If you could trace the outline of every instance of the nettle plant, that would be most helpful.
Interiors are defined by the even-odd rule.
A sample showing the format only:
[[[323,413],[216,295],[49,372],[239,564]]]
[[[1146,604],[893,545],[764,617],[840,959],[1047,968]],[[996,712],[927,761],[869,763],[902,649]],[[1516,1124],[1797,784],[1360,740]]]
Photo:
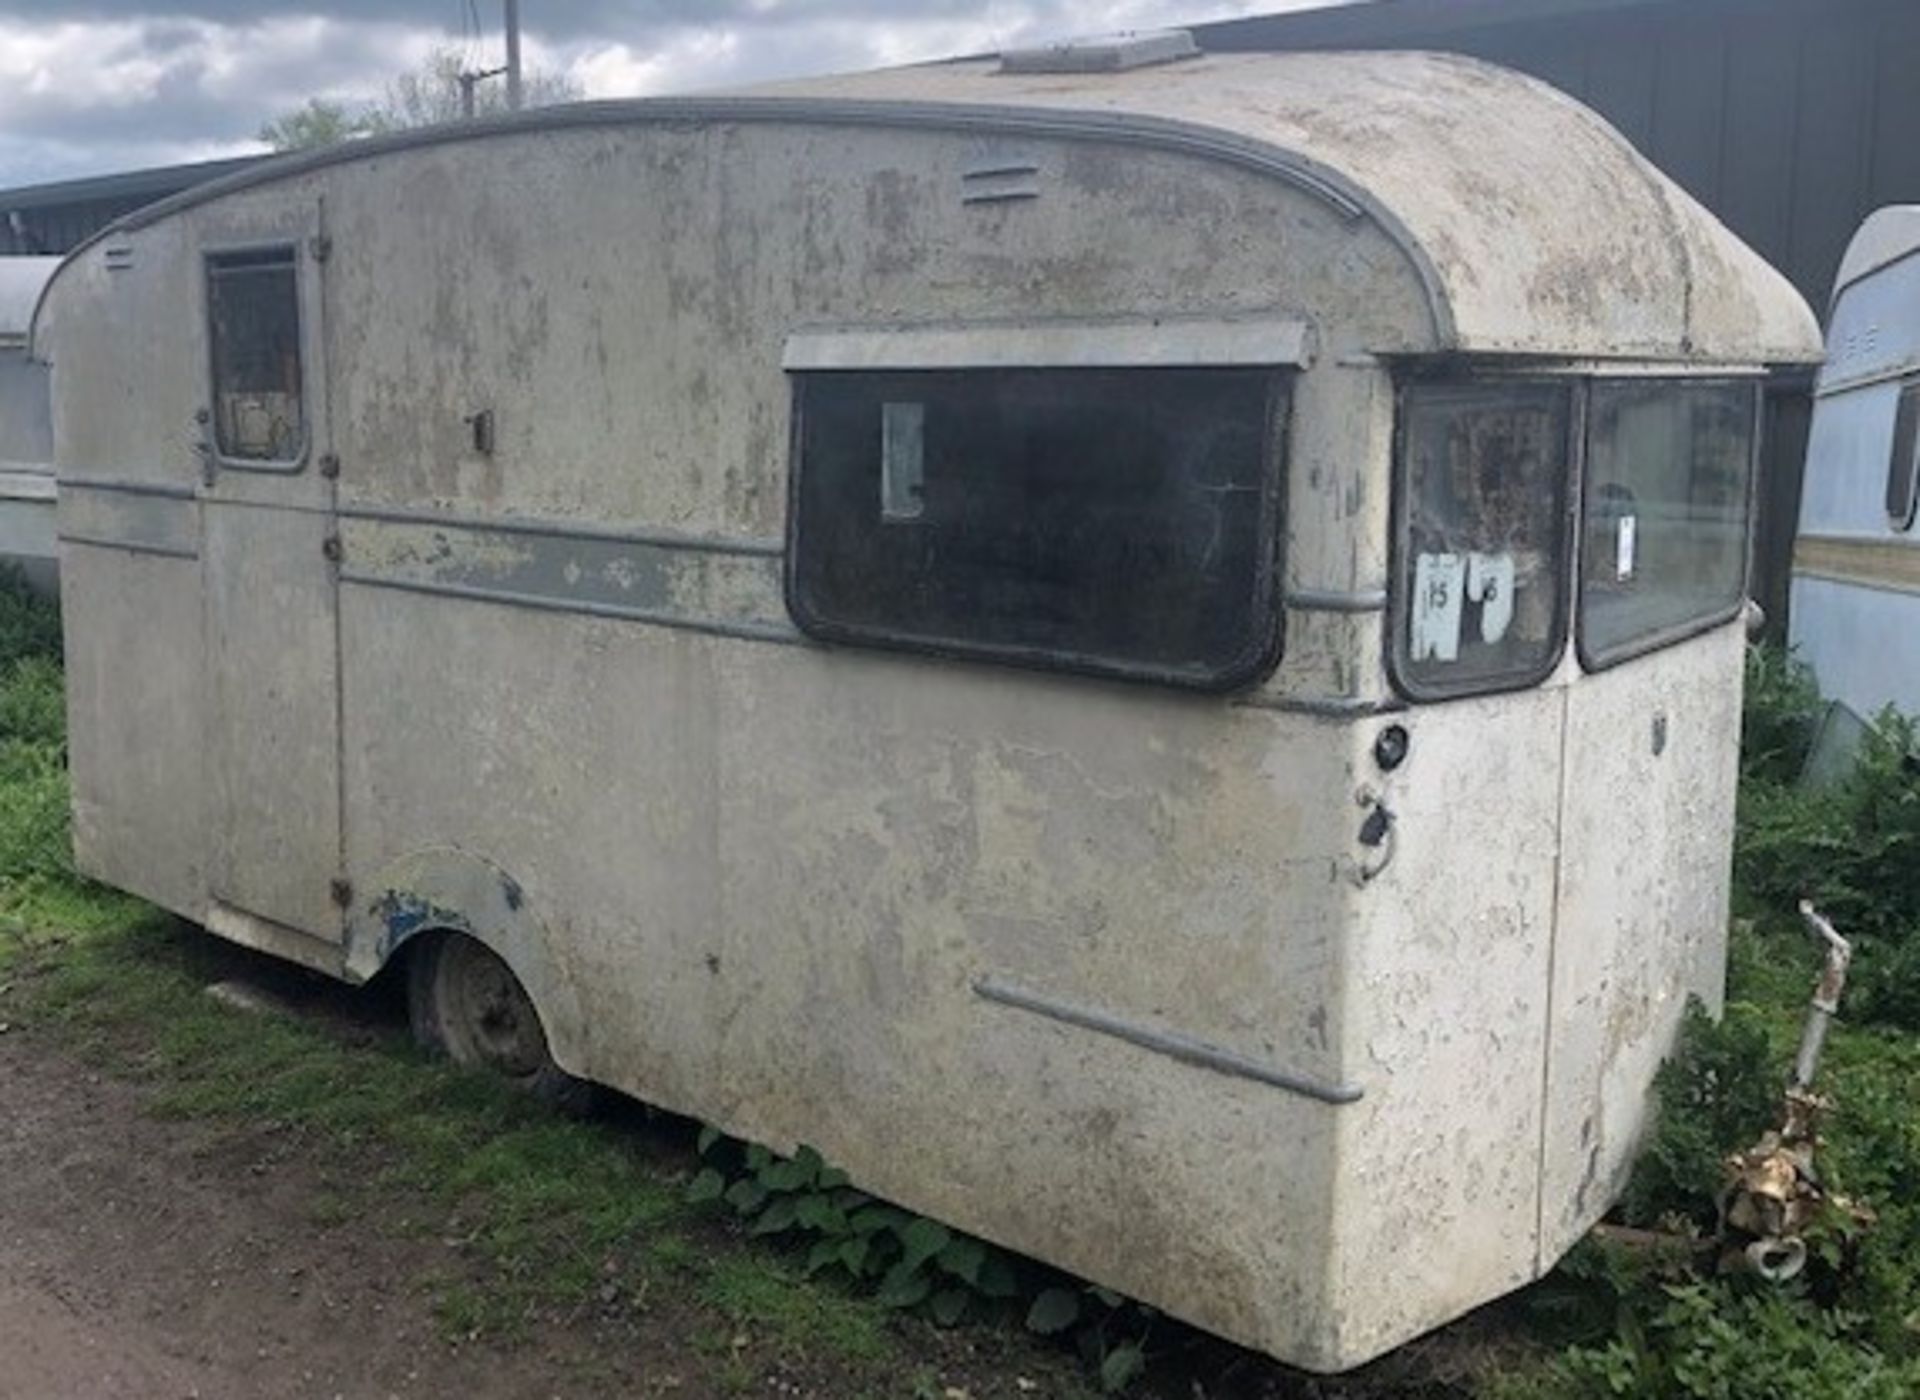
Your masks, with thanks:
[[[738,1142],[707,1126],[698,1137],[701,1166],[686,1188],[689,1201],[731,1208],[750,1234],[807,1243],[804,1266],[810,1275],[838,1275],[886,1307],[919,1313],[941,1326],[953,1326],[972,1316],[1023,1315],[1026,1328],[1038,1334],[1069,1336],[1108,1392],[1122,1390],[1144,1370],[1146,1334],[1156,1314],[1107,1289],[1085,1284],[931,1220],[882,1202],[855,1188],[844,1172],[827,1164],[814,1148],[802,1145],[791,1158],[781,1158],[761,1145]]]

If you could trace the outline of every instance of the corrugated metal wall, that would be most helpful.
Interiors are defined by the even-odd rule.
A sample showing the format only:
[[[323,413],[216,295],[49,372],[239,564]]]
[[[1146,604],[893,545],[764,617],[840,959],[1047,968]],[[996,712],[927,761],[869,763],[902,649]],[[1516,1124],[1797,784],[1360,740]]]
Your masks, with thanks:
[[[0,219],[0,256],[28,254],[63,254],[114,220],[148,202],[149,198],[126,199],[50,204],[7,212],[17,214],[17,218]]]
[[[1197,26],[1196,38],[1212,50],[1422,46],[1472,54],[1541,76],[1598,109],[1647,154],[1794,281],[1822,314],[1848,238],[1868,212],[1890,202],[1920,202],[1920,0],[1465,0],[1377,0],[1373,3]],[[1788,559],[1797,513],[1808,404],[1805,385],[1782,384],[1773,407],[1755,570],[1755,592],[1777,625],[1784,624]]]
[[[124,172],[38,185],[0,190],[0,256],[26,254],[64,254],[118,218],[152,202],[255,164],[265,157],[245,156]]]

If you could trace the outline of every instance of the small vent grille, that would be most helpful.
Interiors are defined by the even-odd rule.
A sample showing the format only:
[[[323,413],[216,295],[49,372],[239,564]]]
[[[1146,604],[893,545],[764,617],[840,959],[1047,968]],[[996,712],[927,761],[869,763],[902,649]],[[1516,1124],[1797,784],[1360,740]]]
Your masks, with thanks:
[[[1112,73],[1197,57],[1201,51],[1187,30],[1165,30],[1121,33],[1005,52],[1000,57],[1001,73]]]
[[[1039,165],[1028,158],[983,162],[966,169],[962,176],[962,203],[986,203],[1035,198],[1039,193]]]

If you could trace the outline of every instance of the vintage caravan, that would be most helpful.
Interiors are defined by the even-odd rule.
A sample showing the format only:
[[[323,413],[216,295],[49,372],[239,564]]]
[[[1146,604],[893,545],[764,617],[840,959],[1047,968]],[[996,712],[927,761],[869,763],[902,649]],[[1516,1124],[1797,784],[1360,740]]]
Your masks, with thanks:
[[[55,485],[47,367],[30,356],[28,340],[30,320],[40,294],[59,263],[58,257],[0,257],[0,565],[18,569],[32,586],[51,593],[56,586]]]
[[[1761,371],[1819,355],[1817,326],[1787,284],[1588,111],[1545,85],[1472,61],[1419,54],[1171,57],[1164,37],[697,97],[576,106],[288,158],[143,211],[71,256],[46,294],[36,336],[54,374],[77,851],[84,868],[246,943],[354,981],[404,961],[428,1037],[524,1081],[598,1080],[784,1150],[808,1141],[867,1188],[1306,1367],[1344,1369],[1540,1274],[1609,1206],[1644,1124],[1648,1084],[1690,993],[1719,997],[1740,683],[1746,525]]]
[[[1824,694],[1866,719],[1890,704],[1908,713],[1920,713],[1920,540],[1914,533],[1917,494],[1920,490],[1920,206],[1892,206],[1873,213],[1858,230],[1843,259],[1832,294],[1826,356],[1816,386],[1793,563],[1789,621],[1791,643],[1814,668]]]

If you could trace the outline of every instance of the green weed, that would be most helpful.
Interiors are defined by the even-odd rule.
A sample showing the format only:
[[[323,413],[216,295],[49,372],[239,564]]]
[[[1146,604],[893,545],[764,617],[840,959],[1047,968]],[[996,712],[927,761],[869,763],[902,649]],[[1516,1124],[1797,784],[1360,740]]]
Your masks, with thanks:
[[[1775,650],[1750,655],[1735,866],[1738,920],[1731,943],[1728,1008],[1718,1023],[1690,1007],[1677,1051],[1657,1076],[1659,1117],[1615,1217],[1626,1225],[1679,1233],[1677,1246],[1640,1252],[1589,1240],[1528,1298],[1536,1324],[1564,1345],[1557,1355],[1488,1384],[1496,1400],[1614,1396],[1661,1400],[1891,1400],[1920,1395],[1920,1040],[1920,908],[1911,876],[1920,846],[1920,797],[1912,764],[1913,726],[1897,715],[1882,715],[1852,771],[1831,787],[1810,791],[1797,784],[1822,706],[1806,670]],[[1802,896],[1811,896],[1860,947],[1840,1022],[1831,1033],[1819,1087],[1835,1104],[1824,1124],[1818,1163],[1825,1189],[1867,1204],[1876,1217],[1864,1229],[1837,1211],[1808,1236],[1812,1260],[1800,1279],[1778,1288],[1719,1270],[1714,1256],[1685,1242],[1712,1237],[1724,1158],[1774,1124],[1820,955],[1800,930],[1795,908]]]

